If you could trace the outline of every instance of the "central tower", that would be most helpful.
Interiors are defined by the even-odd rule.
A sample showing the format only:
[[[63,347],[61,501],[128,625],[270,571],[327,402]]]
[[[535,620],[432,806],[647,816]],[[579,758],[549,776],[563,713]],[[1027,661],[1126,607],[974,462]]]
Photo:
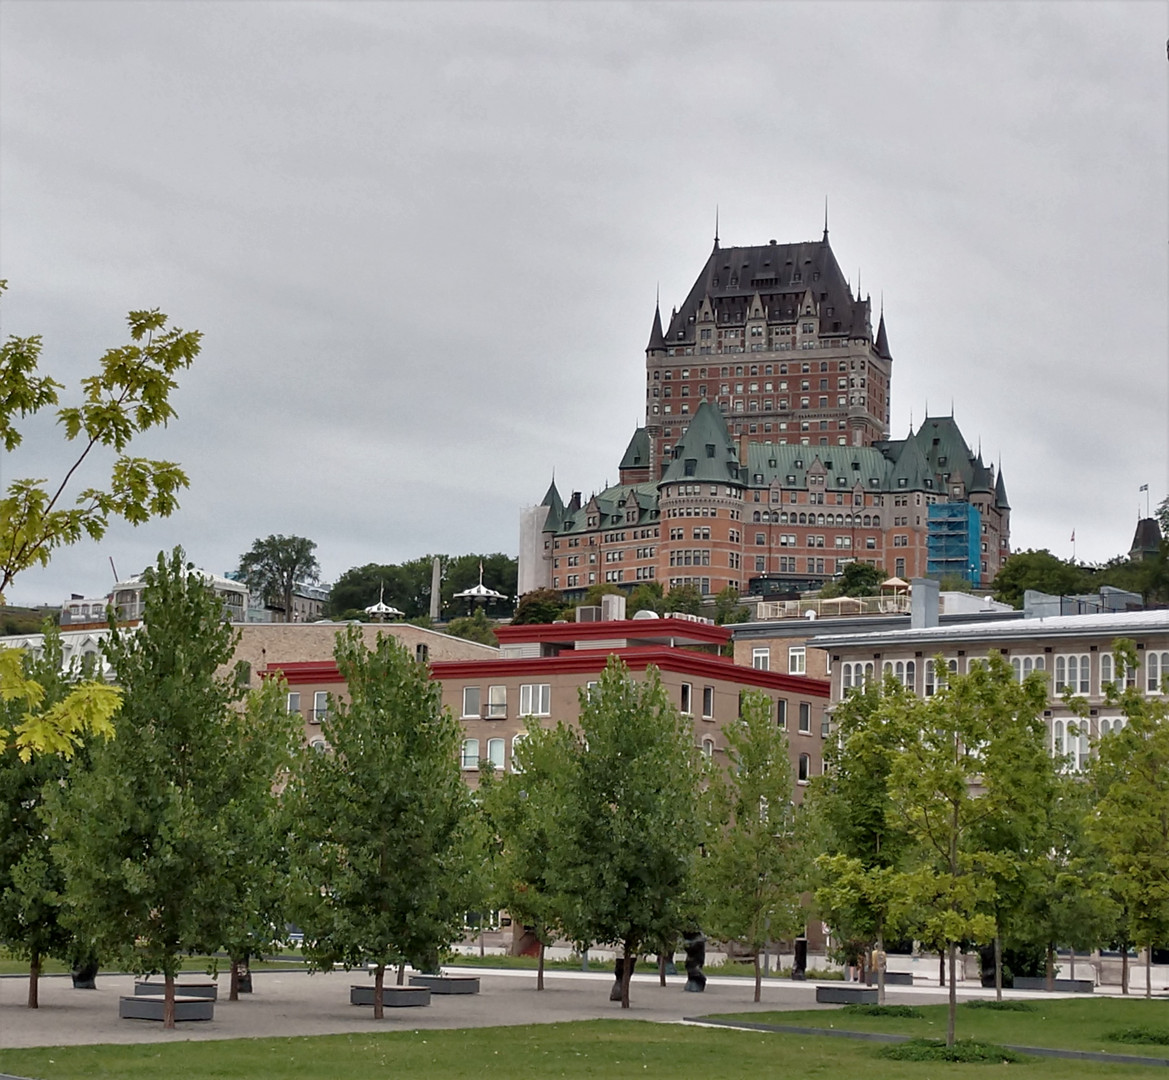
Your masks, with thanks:
[[[831,249],[826,228],[819,242],[721,248],[717,237],[708,260],[681,307],[674,310],[664,330],[659,308],[655,313],[647,350],[646,417],[651,477],[660,479],[674,455],[674,447],[703,400],[717,406],[735,440],[816,446],[868,446],[888,437],[891,360],[882,313],[875,336],[871,327],[871,300],[853,295]]]

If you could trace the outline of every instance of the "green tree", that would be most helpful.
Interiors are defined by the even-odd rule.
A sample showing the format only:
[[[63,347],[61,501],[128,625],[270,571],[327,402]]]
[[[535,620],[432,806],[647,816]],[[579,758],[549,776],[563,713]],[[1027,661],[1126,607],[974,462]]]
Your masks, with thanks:
[[[719,625],[741,623],[749,620],[751,614],[749,609],[744,605],[740,603],[740,595],[737,589],[731,586],[727,586],[716,595],[715,602],[715,622]]]
[[[1108,704],[1122,713],[1126,721],[1122,729],[1100,737],[1091,774],[1099,797],[1089,821],[1089,832],[1102,850],[1112,879],[1111,888],[1127,913],[1134,940],[1150,949],[1169,932],[1169,705],[1163,696],[1146,696],[1139,691],[1139,678],[1130,683],[1125,675],[1138,671],[1136,650],[1131,641],[1120,640],[1112,648],[1119,670],[1119,681],[1104,684]],[[1146,997],[1151,995],[1151,985],[1146,979]]]
[[[1158,504],[1154,515],[1158,521],[1161,533],[1164,538],[1169,539],[1169,494]]]
[[[562,595],[554,589],[537,589],[526,593],[520,598],[511,621],[511,625],[534,625],[552,623],[563,616],[565,605]]]
[[[236,705],[244,692],[235,677],[216,674],[234,655],[235,632],[223,619],[221,605],[177,549],[146,572],[144,620],[138,630],[113,629],[105,651],[124,694],[120,725],[124,737],[93,747],[91,765],[74,771],[68,788],[52,792],[46,808],[48,824],[57,841],[54,850],[65,871],[70,921],[90,935],[101,955],[117,959],[137,974],[162,972],[165,977],[165,1027],[174,1026],[174,980],[184,952],[215,949],[222,943],[224,912],[237,895],[223,874],[232,840],[228,826],[240,779]]]
[[[627,614],[631,616],[642,610],[650,610],[661,616],[664,610],[664,590],[660,581],[651,581],[638,583],[633,589],[628,598],[626,608]]]
[[[698,789],[701,773],[692,728],[670,702],[655,668],[648,667],[644,681],[635,681],[620,660],[612,657],[597,684],[581,694],[580,730],[571,732],[569,767],[555,833],[555,877],[562,893],[561,910],[566,932],[583,948],[594,942],[620,945],[626,959],[621,989],[622,1008],[628,1008],[631,965],[645,946],[673,939],[688,912],[699,830]]]
[[[888,779],[892,756],[896,749],[893,732],[883,720],[881,686],[872,683],[852,691],[834,710],[835,739],[825,744],[826,773],[812,781],[807,803],[815,834],[819,836],[824,853],[817,858],[818,882],[815,894],[816,904],[840,940],[861,944],[865,953],[874,945],[881,956],[898,895],[897,877],[914,845],[902,822],[889,815]],[[884,969],[877,963],[878,1001],[884,1003]]]
[[[224,812],[224,827],[232,841],[226,852],[221,870],[224,882],[234,895],[225,908],[221,943],[231,961],[229,999],[238,999],[241,972],[255,955],[261,957],[280,947],[285,936],[290,870],[287,836],[293,824],[287,804],[287,784],[305,752],[300,716],[288,714],[286,706],[287,687],[282,680],[270,680],[247,696],[244,709],[229,713],[224,722],[234,728],[229,745],[232,752],[224,764],[236,774],[229,781],[235,792]]]
[[[314,583],[319,580],[319,565],[314,553],[317,545],[306,537],[273,535],[254,541],[250,550],[241,556],[239,562],[239,575],[252,591],[261,595],[266,603],[283,611],[285,622],[293,622],[294,593],[298,584],[304,582]]]
[[[174,375],[189,366],[199,351],[201,334],[166,327],[168,317],[155,310],[129,312],[130,344],[109,349],[100,359],[98,372],[81,380],[82,404],[58,407],[63,384],[38,371],[43,342],[39,335],[23,338],[11,336],[0,346],[0,442],[9,453],[23,442],[17,421],[52,407],[68,441],[77,447],[77,454],[58,481],[19,479],[10,482],[0,503],[0,598],[20,572],[34,565],[47,565],[53,551],[86,538],[101,539],[113,518],[140,524],[155,516],[169,516],[177,507],[177,492],[188,485],[187,477],[175,463],[130,456],[125,451],[139,434],[165,424],[176,414],[168,398],[177,385]],[[106,486],[87,488],[73,495],[69,487],[93,451],[104,447],[114,452]],[[0,280],[0,294],[7,284]]]
[[[686,583],[673,588],[667,593],[665,600],[665,607],[667,612],[678,612],[686,614],[697,615],[701,614],[703,603],[702,593],[696,585]]]
[[[760,1001],[762,976],[759,955],[769,941],[793,935],[802,924],[800,897],[806,869],[798,814],[792,803],[792,770],[786,735],[774,721],[772,701],[762,692],[748,692],[743,698],[739,723],[726,726],[728,770],[714,772],[706,796],[712,830],[704,843],[705,857],[698,864],[699,890],[706,903],[703,925],[710,935],[721,940],[738,942],[755,954],[755,1001]]]
[[[454,557],[444,557],[442,586],[442,598],[445,611],[452,613],[458,610],[469,614],[481,609],[497,618],[510,616],[514,608],[518,579],[518,562],[514,557],[501,553],[483,554],[471,554]],[[454,600],[455,595],[480,583],[480,566],[482,570],[482,582],[485,587],[501,593],[503,600],[489,598],[484,602],[468,599]]]
[[[543,729],[533,717],[525,736],[515,744],[515,770],[496,778],[489,769],[481,778],[480,789],[483,805],[499,846],[495,870],[495,902],[525,927],[530,926],[539,944],[537,990],[544,990],[545,949],[556,939],[561,924],[559,891],[555,874],[554,831],[571,758],[572,738],[566,727]]]
[[[996,575],[993,584],[995,599],[1007,603],[1018,609],[1022,609],[1025,591],[1029,589],[1055,595],[1071,595],[1082,591],[1090,585],[1089,577],[1082,568],[1073,563],[1062,561],[1046,549],[1021,551],[1010,556]]]
[[[827,598],[843,596],[856,597],[878,596],[881,583],[888,577],[884,570],[855,559],[845,565],[842,571],[820,590],[820,597]]]
[[[482,835],[457,761],[462,729],[441,704],[441,688],[395,639],[380,636],[373,650],[367,648],[355,626],[338,640],[335,655],[352,703],[333,702],[321,729],[330,749],[310,755],[295,781],[293,852],[299,885],[296,906],[310,964],[327,971],[338,961],[347,968],[368,962],[375,964],[375,1018],[381,1016],[385,966],[406,962],[424,970],[435,970],[439,953],[462,933],[464,912],[476,908],[481,897]]]
[[[1046,681],[1040,672],[1019,683],[1002,656],[995,652],[965,675],[948,674],[947,683],[933,697],[918,699],[889,677],[884,684],[881,708],[891,732],[888,787],[891,811],[926,857],[897,876],[907,907],[918,919],[919,938],[945,944],[949,979],[948,1045],[954,1045],[956,1012],[956,950],[961,940],[993,941],[997,928],[990,913],[996,897],[995,882],[1011,868],[1010,854],[984,846],[984,828],[989,817],[1030,811],[1031,793],[1016,788],[1028,781],[1024,771],[1031,743],[1043,738],[1042,711],[1047,699]]]
[[[499,646],[494,630],[495,623],[487,617],[480,607],[472,615],[454,618],[447,624],[446,632],[451,635],[494,647]]]
[[[0,497],[0,600],[17,575],[30,567],[47,565],[55,549],[104,536],[112,520],[121,519],[137,525],[157,516],[168,516],[178,507],[177,492],[188,485],[186,474],[173,462],[131,456],[127,451],[138,436],[165,423],[176,414],[169,400],[178,370],[188,367],[199,352],[201,334],[167,327],[167,317],[156,310],[129,312],[130,344],[108,349],[99,361],[97,372],[80,380],[81,404],[62,407],[59,396],[64,384],[38,370],[43,346],[42,336],[10,337],[0,346],[0,445],[10,453],[22,443],[19,421],[51,408],[76,454],[56,479],[15,479]],[[44,707],[43,687],[22,673],[20,653],[11,649],[0,660],[0,692],[6,700],[20,699],[26,707],[12,722],[0,726],[0,748],[12,741],[26,762],[34,751],[70,756],[84,735],[112,735],[111,719],[117,707],[117,691],[95,682],[82,683],[63,699]],[[110,471],[104,485],[75,489],[88,460],[104,454]]]
[[[25,762],[14,745],[0,750],[0,943],[16,956],[29,960],[28,1008],[39,1007],[38,982],[43,958],[68,959],[73,937],[61,916],[64,882],[60,869],[52,857],[50,840],[40,816],[47,784],[65,784],[70,764],[61,755],[39,754]],[[49,707],[67,699],[75,682],[92,675],[92,670],[83,673],[76,661],[64,668],[59,630],[46,624],[43,649],[38,657],[23,651],[24,675],[44,689],[43,705]],[[0,706],[10,713],[19,711],[21,703],[13,699]]]
[[[600,606],[602,596],[609,595],[620,595],[625,591],[612,583],[600,582],[590,586],[585,592],[584,602],[585,606]]]

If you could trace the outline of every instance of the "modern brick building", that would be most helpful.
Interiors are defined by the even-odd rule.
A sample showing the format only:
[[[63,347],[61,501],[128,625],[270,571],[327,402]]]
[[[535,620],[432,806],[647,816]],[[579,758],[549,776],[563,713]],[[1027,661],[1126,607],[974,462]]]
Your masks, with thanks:
[[[931,416],[903,439],[887,438],[892,361],[883,314],[873,334],[869,300],[853,294],[832,253],[826,230],[818,243],[722,249],[717,244],[682,307],[673,311],[666,330],[656,310],[646,357],[646,414],[619,463],[619,482],[585,500],[575,491],[566,503],[553,483],[539,506],[525,510],[521,519],[519,592],[547,586],[573,597],[602,582],[630,588],[643,581],[659,581],[668,588],[691,582],[709,597],[727,587],[764,594],[816,589],[853,560],[866,561],[900,578],[955,572],[978,584],[992,579],[1009,552],[1009,505],[1002,474],[970,448],[952,416]],[[940,513],[934,507],[960,504],[963,511]]]

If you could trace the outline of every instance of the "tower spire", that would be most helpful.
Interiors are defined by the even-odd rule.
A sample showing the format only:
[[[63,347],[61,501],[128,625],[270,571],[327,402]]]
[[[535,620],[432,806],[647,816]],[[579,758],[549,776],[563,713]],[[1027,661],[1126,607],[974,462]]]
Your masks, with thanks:
[[[719,208],[717,203],[716,205],[715,225],[714,236],[714,248],[716,251],[719,247]]]
[[[823,241],[827,243],[829,230],[828,227],[828,197],[826,193],[825,197],[824,214],[824,220]]]

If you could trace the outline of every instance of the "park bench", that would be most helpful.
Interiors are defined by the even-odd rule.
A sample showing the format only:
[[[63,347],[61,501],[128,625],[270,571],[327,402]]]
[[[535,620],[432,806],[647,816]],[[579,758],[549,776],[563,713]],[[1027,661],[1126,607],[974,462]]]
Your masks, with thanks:
[[[877,989],[854,984],[838,983],[840,984],[821,984],[816,986],[816,1003],[851,1004],[877,1004],[878,996]]]
[[[430,1004],[431,988],[423,986],[392,986],[383,986],[383,1006],[387,1008],[402,1007],[425,1006]],[[350,1005],[372,1006],[374,1003],[375,987],[369,984],[353,984],[350,989]]]
[[[472,976],[446,976],[430,974],[416,974],[410,976],[410,987],[427,987],[432,994],[478,994],[480,987],[480,981],[478,977]]]
[[[142,1019],[161,1022],[164,1018],[165,999],[163,994],[147,995],[137,994],[133,996],[121,996],[119,1002],[119,1017],[125,1019]],[[176,996],[174,1002],[175,1022],[186,1021],[213,1020],[214,1004],[212,998],[202,997]]]
[[[216,1002],[218,988],[216,983],[208,981],[182,981],[176,980],[174,986],[175,997],[204,998]],[[134,996],[158,996],[164,994],[164,985],[158,982],[142,981],[137,981],[134,986]]]
[[[1094,993],[1094,981],[1090,979],[1062,979],[1058,978],[1053,981],[1055,992],[1072,993]],[[1046,990],[1046,979],[1042,977],[1029,977],[1015,976],[1013,982],[1013,989],[1034,990]]]

